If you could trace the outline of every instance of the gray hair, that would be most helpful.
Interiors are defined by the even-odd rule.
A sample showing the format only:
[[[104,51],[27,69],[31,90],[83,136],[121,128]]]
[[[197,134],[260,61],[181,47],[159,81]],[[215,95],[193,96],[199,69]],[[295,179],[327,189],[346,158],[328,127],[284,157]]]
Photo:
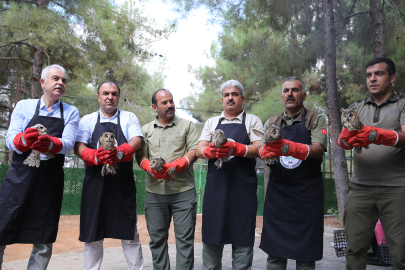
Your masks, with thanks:
[[[47,80],[49,69],[53,68],[57,68],[61,70],[66,76],[67,77],[66,71],[65,70],[62,66],[55,64],[48,66],[43,69],[41,75],[41,79],[44,79],[45,83]]]
[[[306,90],[305,89],[305,87],[306,89],[305,84],[299,77],[295,76],[291,76],[284,80],[282,87],[282,91],[283,89],[284,83],[288,81],[298,80],[301,84],[302,86],[302,90],[303,94]]]
[[[221,96],[223,96],[223,91],[228,88],[233,87],[237,87],[239,90],[242,97],[244,96],[243,86],[242,85],[239,81],[231,79],[227,81],[221,85]]]

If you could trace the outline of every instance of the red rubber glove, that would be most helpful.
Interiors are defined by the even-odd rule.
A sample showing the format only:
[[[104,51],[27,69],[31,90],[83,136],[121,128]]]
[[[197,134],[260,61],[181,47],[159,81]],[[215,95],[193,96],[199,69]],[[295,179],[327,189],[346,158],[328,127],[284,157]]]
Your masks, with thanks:
[[[47,135],[42,135],[38,137],[38,141],[32,144],[31,149],[39,151],[40,153],[44,153],[49,152],[53,154],[56,154],[63,149],[63,145],[62,141],[58,138]]]
[[[242,157],[246,156],[247,150],[247,145],[240,143],[229,141],[227,141],[227,142],[223,144],[217,154],[216,158],[223,158],[230,155],[233,156],[237,156]]]
[[[172,162],[164,164],[163,167],[166,174],[170,176],[176,173],[183,171],[188,168],[190,164],[188,158],[186,157],[182,157]]]
[[[354,130],[350,132],[349,132],[347,128],[343,128],[339,136],[338,141],[338,145],[342,148],[346,150],[349,150],[353,149],[353,145],[351,145],[349,144],[349,140],[358,132]]]
[[[202,152],[203,156],[207,159],[222,158],[228,156],[231,149],[230,145],[225,143],[219,148],[215,147],[211,142],[208,146],[203,148]]]
[[[24,132],[18,133],[15,137],[13,141],[14,145],[18,151],[23,152],[25,152],[29,150],[32,144],[38,140],[39,133],[37,129],[35,128],[27,128]]]
[[[259,149],[259,154],[261,158],[262,159],[272,157],[276,156],[272,153],[270,148],[266,147],[265,143],[264,145],[262,145]]]
[[[303,160],[305,160],[309,154],[309,146],[305,144],[293,142],[288,140],[283,139],[279,139],[279,140],[273,143],[269,143],[264,146],[262,151],[269,152],[270,152],[271,156],[291,156],[298,159]]]
[[[114,151],[113,152],[107,151],[113,154],[113,157],[110,162],[110,165],[114,164],[118,162],[127,162],[132,160],[134,152],[133,153],[133,148],[127,143],[125,143],[117,147],[114,147]]]
[[[372,143],[376,144],[380,144],[388,146],[395,146],[398,140],[398,135],[396,131],[383,129],[371,126],[364,126],[353,138],[349,139],[348,143],[356,147],[357,146],[365,147]]]
[[[80,155],[84,162],[87,166],[92,167],[95,165],[103,165],[108,163],[111,154],[106,151],[102,147],[98,149],[85,148]]]
[[[150,165],[150,161],[145,159],[140,164],[141,169],[142,169],[148,173],[153,177],[159,179],[166,179],[170,177],[170,176],[166,174],[164,168],[162,171],[158,172],[154,170],[151,169]]]

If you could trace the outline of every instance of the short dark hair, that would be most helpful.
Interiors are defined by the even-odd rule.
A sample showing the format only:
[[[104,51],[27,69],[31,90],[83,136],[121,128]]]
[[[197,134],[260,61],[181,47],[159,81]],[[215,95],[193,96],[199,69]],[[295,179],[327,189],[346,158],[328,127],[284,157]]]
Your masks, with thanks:
[[[106,83],[109,83],[115,85],[118,89],[120,95],[120,89],[118,85],[114,82],[110,81],[106,81],[104,82],[103,82],[98,85],[97,92],[99,95],[99,90],[102,85]]]
[[[390,59],[386,57],[378,57],[371,59],[366,65],[366,69],[369,67],[379,63],[385,63],[387,64],[387,68],[386,69],[388,73],[389,77],[390,77],[396,73],[396,67],[394,62]]]
[[[166,89],[162,89],[164,88],[160,89],[159,89],[155,91],[152,95],[152,105],[156,105],[157,107],[157,103],[156,96],[159,91],[165,91],[169,92],[172,96],[173,97],[172,93],[168,90]]]

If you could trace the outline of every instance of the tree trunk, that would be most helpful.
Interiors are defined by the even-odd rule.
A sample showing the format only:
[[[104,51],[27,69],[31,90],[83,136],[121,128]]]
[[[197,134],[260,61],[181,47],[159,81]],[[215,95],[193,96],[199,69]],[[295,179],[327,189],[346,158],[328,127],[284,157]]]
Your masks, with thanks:
[[[373,32],[372,34],[373,38],[373,47],[374,57],[379,57],[386,56],[384,45],[383,12],[382,6],[380,2],[380,0],[370,0],[370,8],[371,12],[370,13]]]
[[[329,121],[332,140],[333,163],[335,184],[337,197],[340,221],[343,221],[344,209],[344,202],[348,192],[348,178],[347,165],[344,150],[338,146],[337,142],[341,129],[340,115],[338,99],[336,75],[336,36],[333,11],[333,0],[323,0],[324,24],[324,43],[326,83],[327,91],[327,106],[329,113]]]
[[[31,94],[31,98],[33,99],[37,99],[41,97],[42,90],[40,82],[41,74],[43,66],[43,49],[40,45],[35,45],[32,74]],[[44,0],[38,0],[38,8],[45,9],[46,7],[46,1]]]

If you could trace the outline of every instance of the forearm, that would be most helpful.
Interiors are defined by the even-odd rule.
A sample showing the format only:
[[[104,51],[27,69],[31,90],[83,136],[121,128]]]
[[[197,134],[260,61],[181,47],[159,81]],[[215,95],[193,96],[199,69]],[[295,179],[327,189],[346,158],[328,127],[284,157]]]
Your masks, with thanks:
[[[82,151],[86,148],[87,148],[87,145],[81,142],[75,142],[75,144],[73,148],[74,152],[74,154],[80,158],[82,158],[81,155]]]
[[[141,162],[144,160],[149,160],[146,156],[140,155],[138,155],[135,157],[138,165],[140,166]]]
[[[322,158],[324,154],[324,150],[325,150],[323,145],[319,143],[314,143],[310,145],[309,146],[309,154],[307,158],[308,159],[320,159]]]
[[[185,155],[185,156],[188,160],[189,161],[189,165],[191,165],[197,160],[196,151],[194,148],[193,150],[189,150]]]
[[[202,152],[204,148],[208,146],[209,144],[209,142],[207,141],[200,141],[198,144],[197,148],[196,149],[196,156],[197,158],[206,159],[206,158],[203,154]]]
[[[248,145],[247,147],[248,151],[245,157],[248,158],[256,158],[260,157],[258,152],[260,145],[260,141],[256,141],[251,144],[253,145]]]

